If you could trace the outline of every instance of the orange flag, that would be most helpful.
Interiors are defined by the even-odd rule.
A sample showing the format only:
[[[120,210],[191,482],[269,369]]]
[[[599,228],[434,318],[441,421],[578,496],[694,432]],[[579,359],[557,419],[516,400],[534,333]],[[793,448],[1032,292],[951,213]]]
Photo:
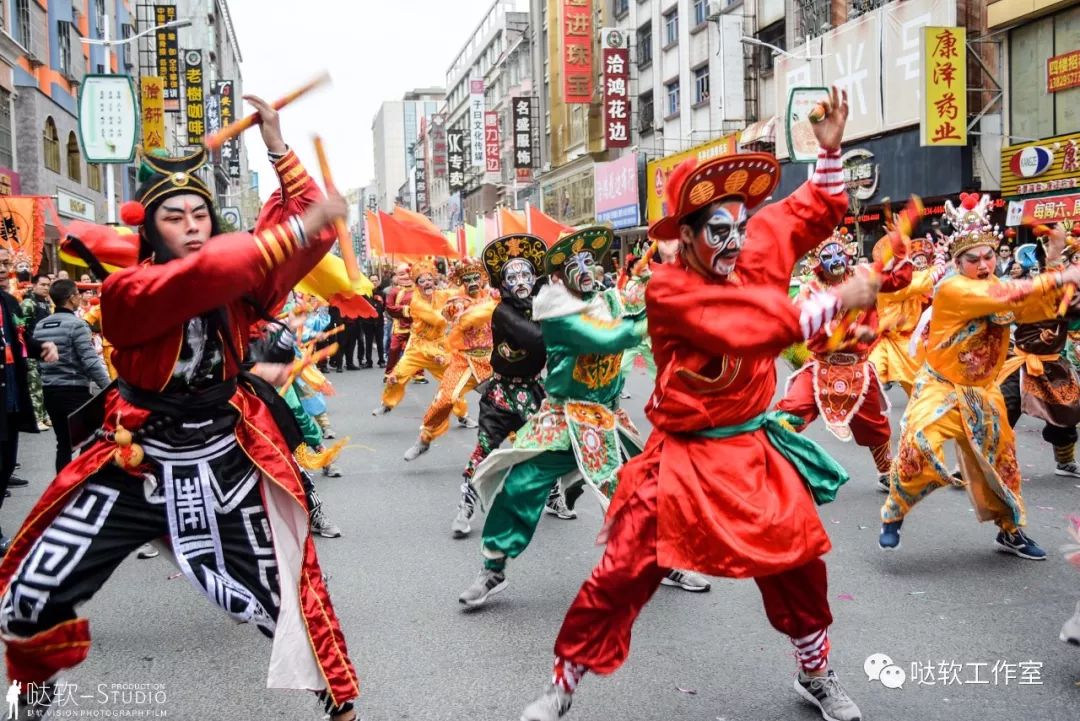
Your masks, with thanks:
[[[371,255],[383,256],[386,255],[383,242],[378,218],[372,210],[366,210],[365,214],[368,244]]]
[[[575,228],[564,225],[530,205],[527,205],[527,232],[537,236],[544,240],[549,247],[555,243],[562,235],[573,232]]]
[[[447,240],[442,234],[419,225],[404,222],[382,211],[378,211],[379,222],[385,254],[391,255],[459,257],[456,249],[451,249]]]
[[[20,256],[15,262],[25,259],[30,262],[32,272],[37,272],[43,254],[46,225],[45,216],[46,207],[52,203],[48,196],[0,196],[0,224],[3,230],[0,236],[3,246],[11,251],[12,256]]]
[[[524,215],[505,208],[499,208],[499,230],[502,235],[514,234],[527,232],[527,221]]]
[[[452,258],[460,257],[457,248],[447,240],[440,229],[428,218],[422,214],[407,209],[400,206],[395,206],[392,218],[413,233],[424,238],[416,241],[426,247],[438,248],[425,251],[421,254],[441,256]]]

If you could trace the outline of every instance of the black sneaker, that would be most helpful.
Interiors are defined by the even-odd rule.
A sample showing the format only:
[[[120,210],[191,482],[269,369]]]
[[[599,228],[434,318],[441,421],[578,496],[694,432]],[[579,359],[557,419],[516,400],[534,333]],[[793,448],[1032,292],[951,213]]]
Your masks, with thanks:
[[[29,485],[29,481],[20,477],[12,475],[8,482],[8,488],[18,488],[25,487]]]
[[[1041,561],[1046,559],[1046,552],[1033,540],[1028,537],[1020,528],[1014,533],[1007,533],[1002,530],[998,534],[994,543],[1004,552],[1010,553],[1024,559]]]

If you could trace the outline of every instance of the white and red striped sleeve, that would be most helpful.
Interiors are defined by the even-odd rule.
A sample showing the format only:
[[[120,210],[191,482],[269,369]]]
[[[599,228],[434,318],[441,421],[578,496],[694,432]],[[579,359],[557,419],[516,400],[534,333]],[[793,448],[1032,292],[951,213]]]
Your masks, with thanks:
[[[841,161],[840,149],[830,149],[820,148],[817,161],[811,182],[830,195],[839,195],[845,191]]]

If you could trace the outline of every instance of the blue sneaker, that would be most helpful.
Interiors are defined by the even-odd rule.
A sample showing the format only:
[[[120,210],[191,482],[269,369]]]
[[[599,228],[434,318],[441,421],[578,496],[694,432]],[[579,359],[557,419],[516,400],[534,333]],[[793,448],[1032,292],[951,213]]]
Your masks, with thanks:
[[[896,521],[883,523],[881,529],[879,537],[879,547],[883,550],[897,550],[900,545],[900,531],[903,521],[899,520]]]
[[[998,533],[995,543],[1002,550],[1022,558],[1030,560],[1046,560],[1046,552],[1033,540],[1026,536],[1020,528],[1014,533],[1008,533],[1002,530]]]

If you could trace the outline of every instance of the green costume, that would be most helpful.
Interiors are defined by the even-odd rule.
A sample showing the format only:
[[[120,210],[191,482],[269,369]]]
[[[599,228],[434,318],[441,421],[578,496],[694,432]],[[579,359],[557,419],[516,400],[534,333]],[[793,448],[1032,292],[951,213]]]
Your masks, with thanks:
[[[626,459],[639,453],[644,444],[628,416],[617,406],[622,387],[621,362],[622,352],[639,344],[645,333],[644,317],[627,319],[617,290],[610,289],[585,300],[571,293],[563,284],[553,283],[542,288],[534,301],[533,318],[540,322],[547,351],[546,398],[540,408],[518,432],[512,448],[494,451],[477,469],[473,482],[482,504],[490,507],[484,528],[482,549],[487,569],[502,569],[507,558],[517,557],[526,548],[537,525],[553,483],[561,477],[564,488],[583,479],[605,506],[615,490],[618,470]],[[559,253],[562,245],[581,234],[565,238],[549,250],[548,256]]]
[[[48,425],[49,420],[44,405],[43,388],[40,371],[37,359],[28,357],[26,361],[27,371],[27,380],[35,417],[39,426]],[[21,324],[28,336],[32,335],[33,329],[39,314],[37,310],[38,304],[33,297],[32,293],[28,291],[20,306]]]

